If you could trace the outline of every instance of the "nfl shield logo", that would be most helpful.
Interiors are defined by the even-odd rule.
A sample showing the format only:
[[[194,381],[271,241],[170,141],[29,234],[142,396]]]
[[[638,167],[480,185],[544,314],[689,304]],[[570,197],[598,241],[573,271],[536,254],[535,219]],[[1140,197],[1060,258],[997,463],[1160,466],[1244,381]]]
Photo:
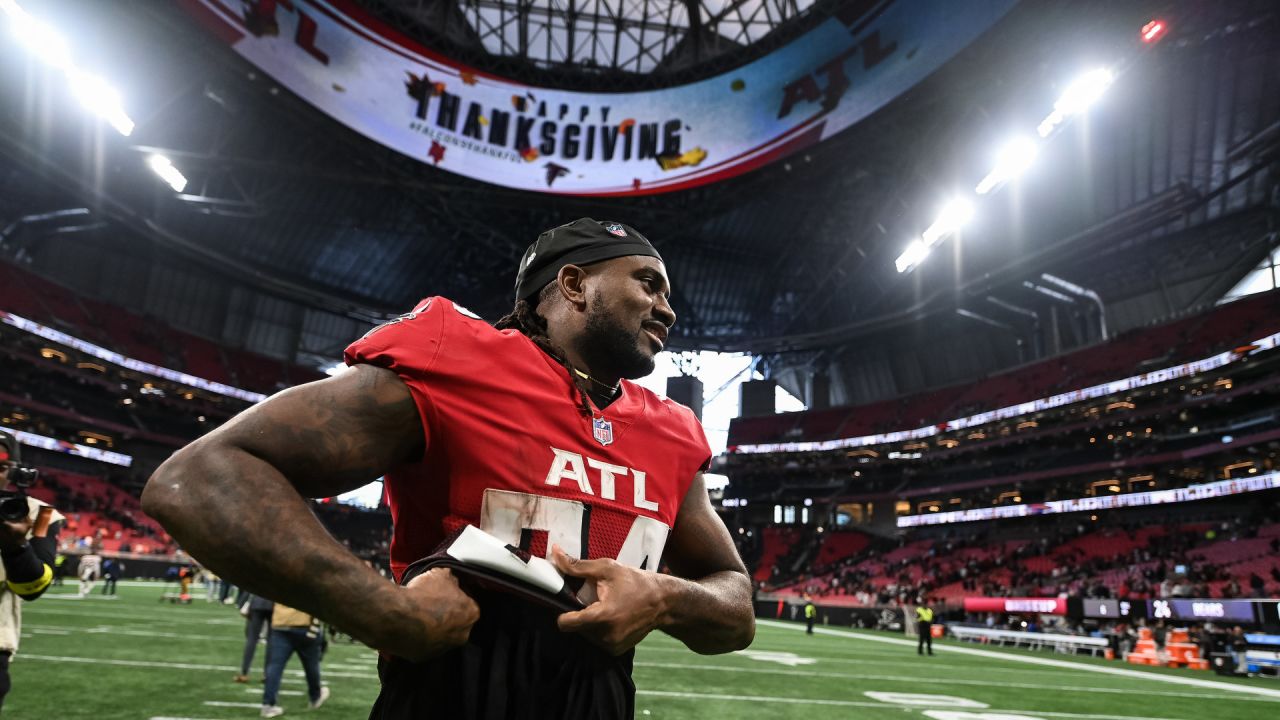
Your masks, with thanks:
[[[626,231],[619,223],[606,223],[603,227],[610,233],[620,237],[626,237],[627,235]]]
[[[611,422],[603,418],[593,418],[593,437],[603,446],[607,446],[613,442],[613,432]]]

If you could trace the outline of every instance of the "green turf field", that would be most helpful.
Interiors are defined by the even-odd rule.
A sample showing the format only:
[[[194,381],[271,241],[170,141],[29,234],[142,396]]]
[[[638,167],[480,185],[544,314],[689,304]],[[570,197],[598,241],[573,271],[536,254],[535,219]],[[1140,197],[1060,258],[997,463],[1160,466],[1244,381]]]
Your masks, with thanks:
[[[1013,718],[1120,720],[1154,718],[1177,720],[1257,720],[1280,717],[1280,681],[1258,680],[1220,682],[1211,672],[1144,671],[1116,662],[1071,659],[1057,654],[984,650],[972,645],[936,644],[936,657],[921,659],[901,636],[826,630],[810,638],[796,625],[761,623],[755,644],[746,653],[700,658],[667,636],[655,635],[640,647],[636,657],[637,718],[855,718],[873,720],[914,716],[943,720],[1009,720]],[[196,602],[186,607],[159,602],[162,586],[121,585],[119,600],[47,597],[25,607],[22,648],[12,667],[13,688],[4,707],[5,718],[92,718],[96,720],[171,718],[233,719],[257,717],[262,686],[233,684],[242,647],[243,623],[233,607]],[[322,669],[334,696],[324,708],[309,712],[298,660],[291,660],[281,700],[287,717],[364,718],[376,693],[375,654],[363,647],[340,643],[331,645]],[[907,698],[872,693],[908,693],[947,697]],[[264,647],[260,648],[253,673],[260,674]],[[1207,682],[1207,687],[1168,680]],[[57,595],[70,594],[70,587],[56,589]]]

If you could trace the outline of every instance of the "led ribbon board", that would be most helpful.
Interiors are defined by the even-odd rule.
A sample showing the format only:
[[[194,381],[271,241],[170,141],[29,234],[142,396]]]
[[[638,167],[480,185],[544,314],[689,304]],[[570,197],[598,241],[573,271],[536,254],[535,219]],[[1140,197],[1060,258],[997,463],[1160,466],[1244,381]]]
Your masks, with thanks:
[[[188,374],[127,357],[44,325],[0,310],[0,322],[107,362],[138,372],[167,380],[185,386],[254,403],[264,400],[266,395],[207,380]]]
[[[529,86],[474,70],[428,50],[372,19],[351,0],[281,0],[268,9],[240,0],[183,0],[182,5],[244,58],[320,110],[364,136],[411,157],[467,177],[512,188],[575,195],[636,195],[666,192],[731,178],[813,145],[857,123],[924,79],[996,23],[1018,0],[883,0],[859,13],[838,13],[776,51],[725,74],[679,86],[633,93],[585,93]]]
[[[1236,480],[1225,480],[1182,488],[1054,501],[1044,503],[1012,505],[916,515],[901,516],[897,518],[897,526],[901,528],[1077,512],[1108,510],[1197,501],[1280,488],[1280,470]]]
[[[1056,395],[917,429],[825,441],[749,444],[729,447],[730,452],[746,454],[785,452],[815,452],[893,443],[930,437],[940,433],[980,426],[1000,420],[1019,417],[1083,401],[1212,371],[1244,357],[1266,351],[1280,346],[1280,332],[1246,344],[1252,348],[1244,353],[1233,351],[1221,353],[1212,357]]]
[[[126,467],[130,467],[133,460],[131,456],[84,445],[77,444],[28,432],[7,429],[0,430],[14,435],[21,444],[80,457],[105,463]]]
[[[965,612],[1031,613],[1065,615],[1067,610],[1067,604],[1065,598],[1037,598],[1025,597],[1017,598],[995,597],[964,597],[963,604]]]

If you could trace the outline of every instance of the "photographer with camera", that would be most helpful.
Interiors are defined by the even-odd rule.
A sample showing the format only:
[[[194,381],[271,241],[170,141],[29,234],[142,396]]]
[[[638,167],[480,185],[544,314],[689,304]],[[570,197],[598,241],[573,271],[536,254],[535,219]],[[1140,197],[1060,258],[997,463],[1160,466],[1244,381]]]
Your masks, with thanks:
[[[18,646],[21,624],[21,600],[32,601],[41,596],[52,582],[57,535],[63,525],[64,517],[50,506],[27,495],[26,490],[34,484],[38,471],[21,464],[19,443],[13,435],[0,429],[0,709],[10,688],[9,663]]]

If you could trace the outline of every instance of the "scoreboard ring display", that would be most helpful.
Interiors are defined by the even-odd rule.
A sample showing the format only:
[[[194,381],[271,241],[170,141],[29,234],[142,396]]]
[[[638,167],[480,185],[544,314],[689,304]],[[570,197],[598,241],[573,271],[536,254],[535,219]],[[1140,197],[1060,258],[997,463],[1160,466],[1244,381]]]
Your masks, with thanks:
[[[1102,620],[1135,620],[1141,618],[1179,622],[1210,622],[1260,626],[1280,629],[1280,601],[1273,599],[1172,598],[1151,600],[1091,599],[1071,599],[1068,604],[1068,614],[1074,617]]]

